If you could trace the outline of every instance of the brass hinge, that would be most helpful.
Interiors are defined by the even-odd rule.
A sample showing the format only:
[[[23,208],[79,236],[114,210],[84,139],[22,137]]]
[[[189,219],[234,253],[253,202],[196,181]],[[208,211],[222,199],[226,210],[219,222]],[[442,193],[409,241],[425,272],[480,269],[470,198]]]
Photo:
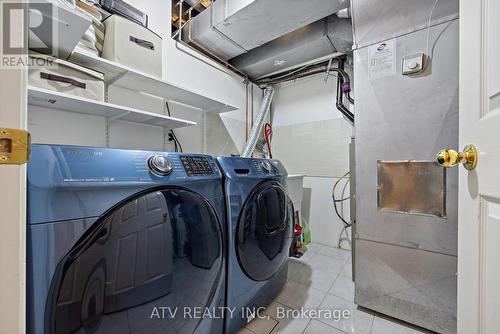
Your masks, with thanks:
[[[0,164],[4,164],[19,165],[26,163],[30,159],[31,151],[31,140],[30,135],[27,131],[16,129],[0,128]]]

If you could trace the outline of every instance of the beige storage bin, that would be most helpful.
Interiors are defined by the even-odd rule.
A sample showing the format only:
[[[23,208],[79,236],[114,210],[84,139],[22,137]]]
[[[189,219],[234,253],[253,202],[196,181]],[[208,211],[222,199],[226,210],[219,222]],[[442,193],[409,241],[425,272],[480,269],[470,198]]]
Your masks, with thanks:
[[[104,75],[100,73],[60,59],[54,59],[54,66],[39,68],[35,67],[29,68],[28,75],[29,85],[55,91],[76,96],[100,101],[104,101]],[[42,58],[47,59],[46,55],[36,54],[30,54],[29,58]]]
[[[162,38],[146,28],[123,17],[116,15],[112,15],[104,21],[105,25],[105,36],[102,54],[103,58],[116,62],[136,70],[156,77],[161,78],[162,74]]]

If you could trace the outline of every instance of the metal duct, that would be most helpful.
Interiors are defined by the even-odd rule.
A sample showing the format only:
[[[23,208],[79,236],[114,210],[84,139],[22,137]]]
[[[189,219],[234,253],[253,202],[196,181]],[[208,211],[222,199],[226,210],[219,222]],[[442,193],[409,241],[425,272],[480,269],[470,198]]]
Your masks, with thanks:
[[[305,1],[299,0],[294,1],[286,0],[217,0],[212,6],[195,17],[189,25],[190,33],[189,38],[223,59],[227,60],[249,51],[283,35],[321,19],[349,6],[349,0],[309,0]]]
[[[338,52],[350,54],[353,42],[351,20],[338,18],[335,14],[328,17],[320,20],[282,36],[248,52],[231,59],[230,63],[245,73],[252,78],[257,78],[292,67],[310,60],[315,59]]]
[[[264,91],[264,95],[262,101],[258,115],[256,120],[251,131],[249,138],[242,152],[241,157],[251,157],[255,148],[257,142],[259,138],[261,130],[264,124],[265,119],[269,112],[271,104],[274,94],[274,89],[272,86],[268,86]]]

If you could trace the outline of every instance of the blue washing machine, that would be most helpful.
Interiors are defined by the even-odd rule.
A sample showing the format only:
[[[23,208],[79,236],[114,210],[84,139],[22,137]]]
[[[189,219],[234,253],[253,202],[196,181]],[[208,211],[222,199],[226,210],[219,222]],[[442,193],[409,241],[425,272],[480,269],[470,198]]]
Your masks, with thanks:
[[[67,146],[33,145],[31,160],[28,167],[27,333],[112,333],[222,333],[224,323],[220,316],[225,303],[225,202],[222,185],[222,175],[214,158],[205,155]]]
[[[232,317],[226,316],[226,334],[235,333],[256,315],[259,308],[267,306],[280,292],[287,280],[288,259],[293,236],[294,218],[294,208],[286,190],[287,171],[278,160],[272,160],[236,157],[218,157],[217,161],[225,176],[225,190],[228,214],[228,232],[227,307],[234,311]]]

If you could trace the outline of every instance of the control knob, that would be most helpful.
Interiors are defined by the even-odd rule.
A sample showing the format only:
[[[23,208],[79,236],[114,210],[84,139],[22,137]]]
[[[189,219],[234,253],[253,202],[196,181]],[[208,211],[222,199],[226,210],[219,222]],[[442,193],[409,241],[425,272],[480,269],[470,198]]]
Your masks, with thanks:
[[[261,160],[260,166],[262,170],[266,173],[269,173],[273,171],[272,166],[270,162],[266,160],[262,161]]]
[[[151,172],[159,176],[166,176],[172,173],[173,169],[173,165],[171,161],[167,157],[160,155],[153,155],[155,156],[150,156],[148,159],[147,164]]]

